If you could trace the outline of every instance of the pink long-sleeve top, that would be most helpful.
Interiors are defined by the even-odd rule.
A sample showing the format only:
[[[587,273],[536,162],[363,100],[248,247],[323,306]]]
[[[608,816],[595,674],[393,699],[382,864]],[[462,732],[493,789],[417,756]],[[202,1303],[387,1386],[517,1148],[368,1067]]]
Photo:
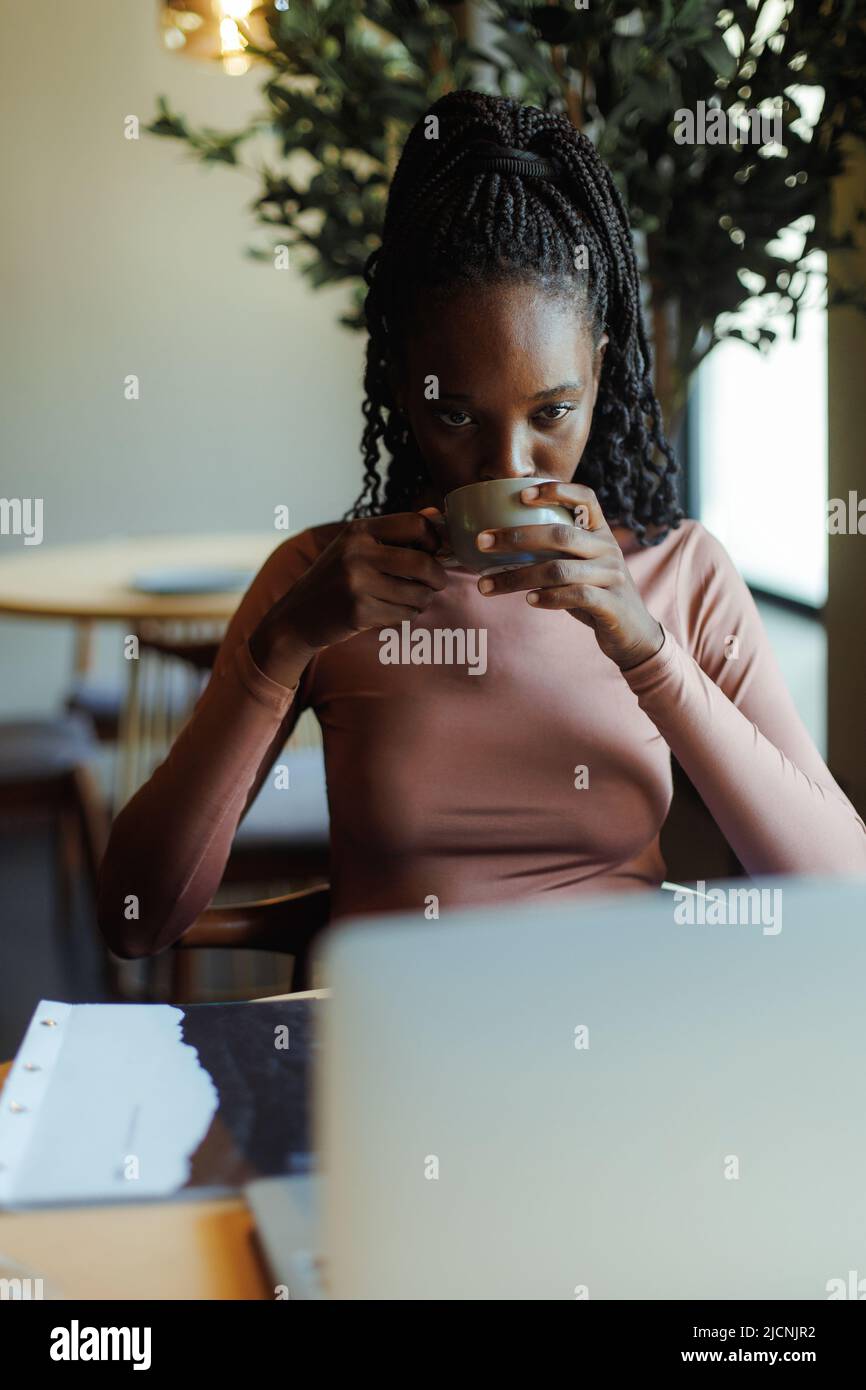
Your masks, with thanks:
[[[486,671],[471,675],[471,664],[386,664],[381,635],[371,630],[316,654],[294,689],[273,682],[254,663],[247,640],[265,613],[301,575],[336,532],[334,527],[314,528],[287,540],[270,556],[239,606],[220,649],[210,680],[168,756],[115,821],[100,888],[100,921],[119,915],[129,894],[138,896],[141,936],[157,949],[179,936],[213,898],[240,819],[273,765],[302,708],[312,707],[323,729],[332,840],[332,917],[393,910],[482,903],[654,887],[666,877],[658,839],[672,798],[671,751],[690,777],[747,873],[866,873],[866,827],[822,760],[794,707],[748,588],[719,541],[698,522],[686,521],[654,548],[641,549],[627,530],[615,532],[646,607],[662,624],[665,639],[657,654],[623,674],[600,650],[592,631],[565,612],[532,609],[522,593],[486,598],[477,592],[477,576],[459,567],[410,630],[449,631],[486,631]],[[480,636],[467,649],[480,667]]]

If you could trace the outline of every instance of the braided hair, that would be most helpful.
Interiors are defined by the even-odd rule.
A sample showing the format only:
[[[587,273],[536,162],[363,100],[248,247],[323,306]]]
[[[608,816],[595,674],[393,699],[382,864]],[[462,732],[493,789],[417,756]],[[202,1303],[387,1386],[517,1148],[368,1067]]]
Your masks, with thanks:
[[[597,345],[605,330],[609,335],[590,434],[580,464],[580,479],[592,487],[609,522],[630,528],[642,546],[657,544],[683,519],[676,488],[678,467],[665,434],[650,374],[650,355],[641,313],[639,278],[626,209],[608,170],[588,138],[563,116],[509,99],[463,90],[441,97],[411,129],[391,183],[381,244],[367,259],[365,317],[369,335],[364,380],[364,487],[347,517],[372,516],[412,509],[430,486],[428,471],[389,380],[412,324],[420,290],[440,303],[464,286],[534,278],[542,288],[571,296]],[[496,169],[480,167],[471,156],[479,141],[491,141],[554,163],[556,179],[524,176],[517,158]],[[380,440],[391,457],[384,479],[379,472]],[[431,116],[438,120],[438,139],[427,138]],[[648,538],[647,525],[666,529]],[[575,251],[586,247],[579,269]]]

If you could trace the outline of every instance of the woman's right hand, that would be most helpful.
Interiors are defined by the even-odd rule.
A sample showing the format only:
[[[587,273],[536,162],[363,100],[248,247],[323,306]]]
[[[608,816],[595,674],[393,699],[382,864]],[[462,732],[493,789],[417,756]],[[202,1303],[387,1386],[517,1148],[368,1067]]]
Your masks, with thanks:
[[[314,652],[345,640],[365,630],[394,626],[418,616],[447,583],[447,571],[433,556],[442,546],[442,536],[427,514],[412,512],[349,521],[317,558],[313,564],[267,614],[250,638],[250,650],[259,668],[280,684],[294,685]]]

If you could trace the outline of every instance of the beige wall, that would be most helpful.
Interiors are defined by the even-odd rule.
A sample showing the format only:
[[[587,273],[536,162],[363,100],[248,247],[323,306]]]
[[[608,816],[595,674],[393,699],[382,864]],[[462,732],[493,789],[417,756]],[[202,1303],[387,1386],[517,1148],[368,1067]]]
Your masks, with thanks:
[[[4,210],[0,231],[3,321],[0,369],[0,496],[43,496],[46,546],[111,534],[268,529],[276,502],[289,504],[296,527],[338,516],[359,489],[362,338],[336,324],[347,297],[342,290],[312,292],[296,271],[280,272],[244,257],[245,245],[269,245],[268,229],[257,227],[247,206],[258,190],[254,177],[220,166],[201,169],[179,143],[145,135],[137,142],[124,139],[123,119],[131,113],[148,122],[161,92],[194,123],[235,130],[260,106],[261,72],[235,78],[162,50],[158,34],[156,0],[88,0],[81,5],[0,0],[0,165]],[[64,627],[0,620],[0,714],[53,708],[68,670],[70,635]],[[141,400],[124,400],[124,377],[140,376]],[[116,663],[116,645],[104,635],[101,665]],[[20,539],[0,536],[0,556],[21,545]]]

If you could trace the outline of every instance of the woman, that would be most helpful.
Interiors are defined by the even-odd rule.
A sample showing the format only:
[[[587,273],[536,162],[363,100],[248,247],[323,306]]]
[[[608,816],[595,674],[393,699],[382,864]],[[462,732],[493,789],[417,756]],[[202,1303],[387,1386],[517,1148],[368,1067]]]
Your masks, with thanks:
[[[313,707],[324,731],[332,834],[332,917],[404,908],[431,918],[455,905],[658,886],[665,874],[658,837],[670,804],[672,749],[748,873],[866,871],[866,829],[814,748],[784,685],[752,599],[724,549],[697,521],[683,521],[675,489],[676,468],[654,396],[628,219],[608,172],[587,140],[561,116],[468,91],[440,99],[411,133],[392,182],[381,248],[368,261],[365,484],[350,521],[312,528],[282,544],[263,566],[230,625],[208,685],[168,757],[117,818],[100,888],[99,919],[110,945],[122,955],[151,954],[178,938],[213,897],[236,829],[304,707]],[[443,563],[437,519],[447,493],[465,484],[501,477],[526,479],[529,506],[561,502],[575,513],[575,526],[537,527],[530,539],[552,558],[486,578]],[[380,634],[407,621],[418,628],[486,633],[486,670],[475,680],[466,665],[386,663]],[[477,539],[492,556],[520,542],[514,532],[491,532]],[[391,458],[383,486],[378,470],[380,441]]]

